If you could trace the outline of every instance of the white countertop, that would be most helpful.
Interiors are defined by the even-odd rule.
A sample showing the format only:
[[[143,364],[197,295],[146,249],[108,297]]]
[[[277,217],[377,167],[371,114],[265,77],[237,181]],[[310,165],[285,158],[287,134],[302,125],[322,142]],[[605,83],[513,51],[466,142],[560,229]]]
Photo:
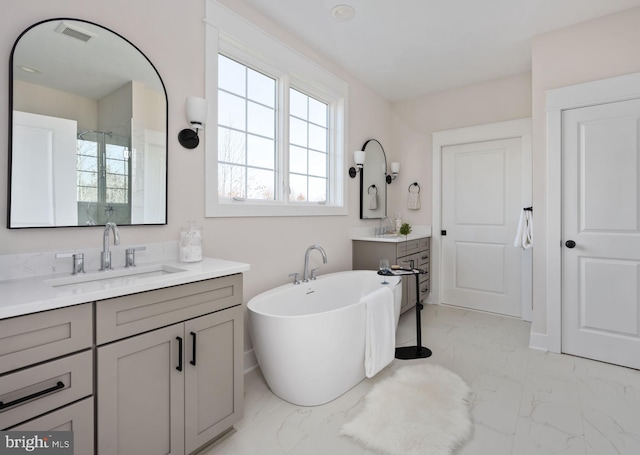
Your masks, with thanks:
[[[68,273],[60,273],[11,279],[0,280],[0,319],[100,300],[208,279],[245,272],[251,269],[248,264],[206,257],[203,261],[192,263],[185,263],[172,260],[167,260],[156,263],[138,264],[138,270],[143,271],[160,265],[182,270],[175,273],[169,273],[158,276],[153,274],[134,276],[119,276],[123,271],[119,269],[104,272],[92,271],[82,276],[83,282],[67,284],[63,284],[65,279],[72,276]],[[49,280],[54,280],[55,285]]]
[[[402,235],[390,234],[383,236],[377,236],[373,234],[373,229],[360,229],[352,231],[351,240],[382,242],[396,243],[428,237],[431,237],[431,226],[415,226],[412,231],[412,233],[407,236]]]

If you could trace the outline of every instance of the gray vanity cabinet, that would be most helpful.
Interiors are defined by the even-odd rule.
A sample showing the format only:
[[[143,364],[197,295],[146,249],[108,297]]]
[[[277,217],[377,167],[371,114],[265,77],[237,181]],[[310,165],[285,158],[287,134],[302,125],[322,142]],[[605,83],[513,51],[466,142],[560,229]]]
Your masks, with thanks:
[[[92,303],[74,306],[0,320],[0,430],[43,431],[74,431],[74,446],[76,453],[93,453],[94,441],[93,394]]]
[[[190,453],[228,429],[243,416],[243,389],[242,384],[243,370],[242,357],[243,347],[242,306],[238,306],[185,322],[185,336],[187,340],[185,347],[185,440],[186,454]],[[194,352],[194,341],[196,348]]]
[[[243,416],[243,338],[242,273],[230,275],[51,310],[0,319],[0,430],[49,431],[73,431],[75,454],[189,455],[210,442],[232,427]]]
[[[230,276],[112,299],[96,303],[97,371],[97,435],[99,455],[130,453],[138,455],[151,454],[189,454],[227,430],[243,416],[242,345],[243,341],[242,304],[242,274]]]
[[[184,374],[176,370],[178,363],[178,350],[177,337],[184,337],[184,324],[178,324],[99,348],[97,360],[98,374],[97,395],[98,451],[100,455],[125,453],[138,454],[184,454],[183,413],[175,411],[184,409]]]
[[[11,428],[12,431],[72,431],[74,438],[74,452],[78,454],[89,454],[93,453],[94,447],[94,401],[93,396],[80,401],[19,425]]]
[[[429,253],[430,237],[426,237],[405,241],[391,242],[359,240],[352,240],[352,258],[354,270],[378,270],[380,259],[388,259],[391,265],[395,264],[407,268],[411,266],[425,270],[427,274],[419,275],[419,283],[420,301],[424,300],[429,292],[429,263],[430,257]],[[416,294],[415,276],[403,276],[402,281],[402,296],[401,313],[406,311],[415,306],[417,301]]]

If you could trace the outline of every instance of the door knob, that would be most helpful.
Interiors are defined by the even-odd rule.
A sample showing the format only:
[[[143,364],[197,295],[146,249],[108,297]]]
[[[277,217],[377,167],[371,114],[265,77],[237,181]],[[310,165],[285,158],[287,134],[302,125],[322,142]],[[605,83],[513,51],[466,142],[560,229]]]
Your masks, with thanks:
[[[568,248],[574,248],[576,245],[575,241],[571,240],[567,240],[565,243],[565,246]]]

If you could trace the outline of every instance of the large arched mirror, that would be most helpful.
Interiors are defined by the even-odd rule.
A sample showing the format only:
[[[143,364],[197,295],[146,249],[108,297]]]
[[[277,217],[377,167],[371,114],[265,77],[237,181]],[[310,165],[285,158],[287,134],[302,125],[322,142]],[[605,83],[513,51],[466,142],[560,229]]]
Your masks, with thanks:
[[[155,67],[141,51],[125,38],[102,26],[82,20],[61,18],[39,22],[26,29],[15,42],[10,59],[10,132],[8,228],[102,225],[110,221],[122,225],[149,224],[167,224],[167,97],[164,85]]]
[[[365,152],[365,159],[362,170],[360,172],[360,219],[380,219],[386,217],[387,208],[386,157],[382,146],[378,140],[370,139],[364,143],[362,150]]]

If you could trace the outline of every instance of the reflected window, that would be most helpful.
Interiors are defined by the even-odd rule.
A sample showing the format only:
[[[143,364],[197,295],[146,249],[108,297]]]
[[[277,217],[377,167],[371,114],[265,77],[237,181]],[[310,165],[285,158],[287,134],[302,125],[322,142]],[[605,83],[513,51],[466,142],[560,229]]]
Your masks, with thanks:
[[[120,208],[129,210],[131,202],[130,182],[131,168],[131,157],[128,138],[118,136],[111,133],[90,130],[82,132],[78,135],[77,148],[77,195],[80,219],[85,215],[89,222],[94,221],[99,222],[94,217],[107,218]],[[105,214],[92,214],[90,204],[96,203],[94,210],[103,210]]]

